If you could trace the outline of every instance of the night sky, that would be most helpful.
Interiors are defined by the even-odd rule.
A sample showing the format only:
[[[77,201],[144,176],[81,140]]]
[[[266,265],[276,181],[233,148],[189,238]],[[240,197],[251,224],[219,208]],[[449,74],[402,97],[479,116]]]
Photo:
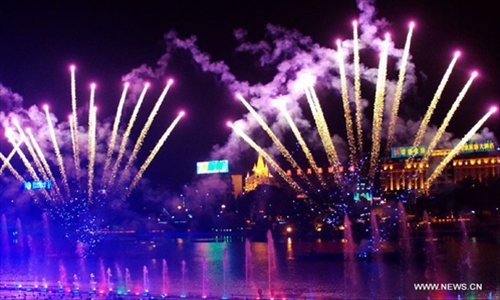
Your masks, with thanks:
[[[242,79],[258,80],[261,74],[255,63],[247,62],[233,51],[237,44],[233,36],[233,30],[240,27],[248,30],[250,39],[259,41],[263,36],[266,24],[270,23],[296,29],[322,45],[332,46],[336,37],[352,37],[350,21],[358,15],[355,1],[237,1],[207,1],[203,4],[184,1],[139,2],[111,1],[75,4],[73,0],[50,3],[15,1],[3,2],[0,11],[0,82],[25,98],[25,106],[50,102],[58,116],[63,119],[70,110],[69,78],[68,65],[74,62],[78,67],[78,89],[83,100],[88,82],[95,80],[98,84],[96,101],[100,106],[100,117],[113,118],[121,87],[121,76],[144,63],[153,65],[164,52],[163,34],[173,29],[183,37],[197,34],[199,47],[217,59],[225,60]],[[419,92],[425,102],[419,113],[422,115],[455,49],[460,48],[464,54],[444,95],[434,119],[442,119],[446,111],[474,67],[480,71],[480,77],[468,94],[449,129],[460,137],[474,124],[493,102],[499,103],[500,94],[495,81],[500,75],[500,48],[497,10],[487,1],[380,1],[376,3],[378,15],[387,19],[397,45],[403,47],[407,21],[413,18],[417,23],[411,50],[418,71],[425,73],[428,79],[423,83]],[[175,189],[190,181],[195,171],[195,162],[206,159],[213,145],[224,143],[230,133],[224,124],[225,120],[240,118],[245,111],[215,79],[203,73],[191,62],[187,60],[173,63],[171,75],[176,78],[175,88],[169,94],[151,134],[159,137],[165,127],[175,116],[180,108],[186,109],[189,115],[176,130],[145,176]],[[142,124],[156,97],[150,97],[143,108]],[[487,123],[498,134],[498,116]],[[163,87],[153,86],[151,95],[158,95]],[[147,143],[143,149],[152,149],[152,143]]]

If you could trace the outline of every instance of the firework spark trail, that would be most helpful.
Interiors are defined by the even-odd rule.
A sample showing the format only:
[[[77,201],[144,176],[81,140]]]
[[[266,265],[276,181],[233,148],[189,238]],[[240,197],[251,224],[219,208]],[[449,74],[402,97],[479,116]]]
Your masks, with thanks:
[[[129,193],[131,193],[137,185],[141,179],[144,173],[148,167],[154,159],[157,154],[178,123],[185,114],[184,111],[181,111],[161,137],[143,164],[140,168],[133,180],[129,188]]]
[[[285,118],[292,131],[295,136],[305,155],[310,165],[317,177],[321,185],[324,186],[326,185],[322,177],[316,162],[310,150],[295,123],[286,109],[285,103],[279,103],[278,105],[280,110]]]
[[[123,89],[115,117],[110,142],[107,152],[104,166],[103,179],[104,182],[107,179],[105,174],[109,173],[105,171],[110,167],[112,156],[114,151],[116,140],[117,135],[120,123],[122,113],[127,93],[130,83],[126,82]]]
[[[426,180],[426,188],[429,188],[434,180],[441,175],[442,172],[448,163],[459,154],[464,145],[470,140],[483,125],[488,119],[491,115],[497,111],[497,107],[493,107],[477,122],[461,140],[448,154],[439,164],[432,173],[430,177]]]
[[[0,175],[2,173],[5,168],[5,167],[9,169],[9,171],[13,174],[16,179],[22,183],[26,182],[25,181],[25,180],[13,166],[11,165],[10,160],[12,158],[10,154],[8,155],[10,156],[6,157],[0,152],[0,159],[1,159],[3,163],[2,168],[0,171]],[[12,150],[15,154],[17,151],[17,149],[21,143],[19,143],[15,145],[13,150]]]
[[[326,150],[329,162],[337,174],[340,162],[332,140],[329,129],[328,125],[326,122],[319,100],[315,91],[313,87],[309,87],[308,90],[314,105],[314,111],[316,112],[319,123],[318,127],[318,131],[320,131],[320,138],[322,135],[322,141]],[[306,97],[308,95],[306,91]]]
[[[143,89],[135,106],[127,127],[125,132],[122,138],[117,158],[114,164],[111,175],[109,181],[108,186],[112,186],[124,155],[125,154],[127,142],[141,106],[144,99],[147,91],[149,87],[149,83],[146,83]]]
[[[392,146],[394,139],[394,135],[397,118],[398,113],[403,92],[403,89],[409,55],[412,36],[414,25],[411,21],[405,44],[404,49],[403,55],[401,59],[401,66],[399,71],[398,80],[394,96],[393,104],[390,116],[388,129],[387,142],[387,151],[389,151]]]
[[[341,86],[341,93],[344,112],[344,116],[345,120],[347,134],[349,149],[349,153],[350,163],[354,164],[356,160],[356,143],[354,135],[353,126],[349,104],[348,88],[347,84],[347,80],[344,61],[344,53],[341,42],[340,40],[337,40],[337,45],[338,49],[337,54],[337,59],[339,67],[340,78]]]
[[[40,179],[37,174],[35,170],[20,147],[15,147],[16,153],[18,154],[31,177],[33,178],[33,180],[39,181]],[[14,138],[12,130],[8,130],[6,133],[8,139],[10,143],[14,146],[17,144],[15,138]],[[27,139],[21,139],[20,141],[24,142],[25,144],[26,140]]]
[[[265,150],[258,145],[247,135],[233,124],[230,122],[228,122],[228,126],[232,128],[235,133],[239,136],[266,160],[271,166],[296,192],[300,193],[304,193],[304,190],[289,176],[286,173],[272,158]]]
[[[338,183],[340,182],[339,172],[338,167],[338,163],[339,165],[337,154],[334,147],[327,127],[325,128],[321,122],[321,117],[316,106],[314,99],[318,100],[317,97],[312,95],[310,88],[305,88],[306,98],[310,107],[316,126],[318,134],[319,135],[329,162],[333,169],[334,176],[334,180]],[[318,101],[318,106],[319,104],[319,99]]]
[[[15,147],[17,141],[15,141],[11,131],[10,133],[8,130],[7,136],[10,143],[14,146],[16,150],[16,151],[32,178],[36,181],[40,181],[40,179],[37,174],[33,167],[20,147]],[[47,201],[51,200],[50,196],[46,190],[42,190],[41,192],[44,197]],[[17,177],[15,173],[14,174],[15,169],[10,169],[9,164],[10,166],[10,161],[8,166],[10,170],[18,180],[19,179],[23,177]],[[30,195],[35,196],[34,194],[30,192]]]
[[[68,186],[68,181],[64,165],[63,160],[57,140],[55,132],[49,112],[49,109],[47,105],[44,105],[43,109],[44,108],[48,125],[50,135],[56,156],[58,164],[59,170],[61,174],[63,181],[63,185],[65,189],[67,195],[69,198],[70,191],[69,184]]]
[[[19,141],[18,143],[14,145],[14,147],[9,154],[5,159],[3,162],[2,166],[0,168],[0,175],[2,174],[4,170],[10,163],[10,161],[17,152],[17,148],[21,146],[22,142],[23,141]]]
[[[413,146],[419,146],[422,141],[429,122],[445,87],[447,83],[455,65],[457,61],[460,56],[460,52],[456,51],[454,56],[445,73],[435,93],[420,125],[414,140]]]
[[[121,175],[127,174],[128,169],[129,169],[136,158],[140,150],[154,120],[174,80],[169,79],[166,86],[158,99],[155,104],[145,124],[140,133],[139,137],[136,142],[133,149],[132,153]]]
[[[41,162],[44,167],[46,172],[54,187],[58,196],[62,195],[61,194],[60,189],[57,183],[44,154],[41,148],[36,140],[33,135],[29,127],[26,131],[35,150]]]
[[[362,154],[363,152],[363,140],[362,119],[361,96],[361,86],[360,63],[359,49],[358,26],[358,22],[353,20],[353,43],[354,65],[354,91],[355,107],[356,111],[355,115],[356,121],[356,127],[358,142],[359,153]]]
[[[76,159],[75,152],[76,154],[75,143],[75,138],[74,121],[73,114],[70,114],[68,120],[70,130],[70,134],[72,143],[72,149],[74,157],[74,161],[76,165]],[[76,171],[76,166],[75,168],[75,173]],[[78,176],[78,174],[75,175]]]
[[[76,91],[75,66],[71,64],[70,68],[71,78],[71,90],[72,108],[73,122],[69,125],[74,127],[73,128],[74,135],[72,137],[72,144],[74,156],[74,161],[77,178],[79,178],[80,174],[80,161],[79,154],[78,131],[78,125],[77,106]]]
[[[88,151],[88,161],[89,159],[88,168],[88,200],[92,201],[93,188],[94,172],[96,148],[95,146],[96,142],[96,118],[95,97],[95,92],[96,86],[93,82],[91,85],[90,101],[89,103],[88,138],[88,144],[89,142]]]
[[[421,161],[425,164],[429,159],[431,153],[435,148],[442,137],[452,118],[454,114],[459,107],[468,90],[476,77],[477,77],[477,72],[472,72],[471,76],[457,97],[442,123],[438,129],[435,135],[428,146],[425,154]]]
[[[387,33],[382,47],[382,51],[380,55],[380,59],[377,78],[375,99],[374,108],[372,130],[372,145],[370,163],[369,177],[373,178],[375,174],[378,163],[379,156],[381,145],[381,134],[383,117],[384,107],[385,86],[386,82],[387,70],[388,52],[390,39],[390,35]]]
[[[295,160],[290,153],[275,134],[266,122],[262,117],[248,102],[239,92],[236,96],[242,103],[247,109],[262,128],[268,135],[279,150],[284,158],[288,161],[293,168],[299,170],[300,176],[308,185],[313,186],[309,179],[305,174],[302,169]]]
[[[12,166],[8,157],[6,158],[0,151],[0,159],[3,163],[9,170],[18,181],[23,184],[25,183],[25,180],[13,166]],[[32,191],[34,190],[28,190],[28,192],[35,202],[39,202],[37,195]],[[19,142],[19,143],[15,145],[13,150],[15,154],[17,151],[16,149],[20,146],[22,142]],[[43,194],[46,195],[46,193]]]
[[[31,143],[26,135],[24,130],[21,127],[18,120],[14,118],[13,122],[20,136],[21,140],[26,146],[33,160],[38,171],[44,180],[48,180],[48,178],[46,173]]]

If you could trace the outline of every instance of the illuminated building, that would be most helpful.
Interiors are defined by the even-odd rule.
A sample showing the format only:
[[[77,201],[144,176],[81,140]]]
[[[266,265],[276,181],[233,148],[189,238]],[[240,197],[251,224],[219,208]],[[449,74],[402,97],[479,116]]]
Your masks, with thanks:
[[[472,178],[478,180],[480,183],[489,178],[495,178],[499,176],[500,172],[500,155],[495,157],[483,157],[463,159],[456,159],[452,162],[453,176],[453,182],[456,183],[463,180],[467,178]]]
[[[257,161],[254,165],[252,170],[253,174],[251,176],[248,172],[245,181],[244,191],[249,192],[256,189],[259,185],[270,185],[274,186],[279,187],[278,180],[270,174],[268,166],[264,161],[260,154]]]
[[[422,162],[422,157],[424,157],[427,151],[427,147],[423,145],[414,147],[412,146],[405,146],[395,147],[391,149],[390,157],[382,159],[380,166],[380,186],[383,191],[390,192],[409,190],[424,192],[426,181],[439,161],[451,151],[450,149],[435,149],[430,153],[429,158],[426,162]],[[456,184],[466,179],[471,179],[476,180],[481,183],[487,183],[488,180],[500,177],[500,153],[492,141],[488,140],[483,142],[470,142],[465,145],[459,156],[452,160],[440,177],[436,181],[434,187],[444,184]],[[361,196],[371,201],[371,195],[368,187],[362,185],[367,181],[362,179],[357,184],[354,194],[354,200],[358,200]],[[333,167],[327,167],[325,168],[319,168],[319,173],[323,174],[323,179],[328,183],[334,183]],[[301,171],[297,169],[285,171],[290,176],[300,182]],[[339,169],[341,177],[345,175],[345,171],[355,171],[341,167]],[[313,172],[310,168],[303,170],[307,176],[312,176]]]
[[[426,180],[433,168],[434,162],[440,161],[441,157],[449,153],[450,149],[436,149],[431,152],[429,164],[420,162],[418,156],[425,154],[426,148],[420,145],[419,151],[415,154],[415,150],[410,147],[401,147],[393,148],[391,152],[391,159],[387,159],[382,165],[380,178],[382,188],[386,191],[411,190],[425,190],[424,184]],[[485,182],[486,180],[499,177],[500,173],[500,157],[496,148],[492,141],[486,141],[484,142],[473,142],[466,144],[462,150],[460,155],[451,162],[436,183],[438,184],[455,184],[467,179],[472,179],[481,182]],[[412,160],[407,159],[411,156],[416,157]]]
[[[390,160],[382,164],[382,167],[380,179],[382,188],[386,191],[394,191],[411,189],[414,190],[424,190],[427,171],[429,170],[429,163],[424,164],[418,161],[406,162],[403,158],[403,161],[394,160]]]

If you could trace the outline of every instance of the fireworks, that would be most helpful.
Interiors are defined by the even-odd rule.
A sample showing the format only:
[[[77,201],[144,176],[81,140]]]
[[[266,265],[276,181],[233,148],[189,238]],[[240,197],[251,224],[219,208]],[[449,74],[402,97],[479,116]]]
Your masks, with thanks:
[[[37,174],[33,167],[27,158],[22,150],[19,145],[19,147],[14,148],[21,159],[24,165],[33,179],[37,181],[41,180],[40,179]],[[15,137],[11,136],[14,134],[9,130],[7,130],[6,134],[9,141],[12,145],[16,145]],[[4,159],[4,163],[8,163],[7,167],[11,170],[12,174],[18,179],[19,179],[23,178],[21,177],[16,176],[19,175],[17,171],[16,172],[14,168],[11,168],[10,162],[5,161]],[[42,194],[46,200],[50,200],[50,195],[44,190],[43,189]],[[27,140],[23,140],[24,142]],[[13,122],[16,123],[18,122]]]
[[[144,99],[147,91],[150,85],[149,83],[145,83],[144,87],[135,106],[127,127],[120,144],[118,155],[112,170],[108,185],[112,187],[121,162],[125,153],[127,143],[141,106]]]
[[[157,154],[180,120],[185,114],[185,112],[181,111],[161,137],[143,164],[140,168],[133,180],[129,188],[129,193],[132,192],[142,177],[144,173]]]
[[[403,92],[403,86],[405,78],[408,60],[412,34],[414,26],[414,22],[410,22],[409,29],[405,43],[403,55],[401,59],[401,63],[396,90],[394,96],[393,104],[390,116],[388,129],[387,142],[387,150],[389,151],[393,144],[395,128],[401,99]]]
[[[352,191],[352,186],[361,183],[372,188],[378,189],[376,177],[379,164],[379,159],[383,137],[383,128],[387,125],[388,132],[386,136],[386,149],[390,150],[395,139],[396,125],[401,100],[403,96],[406,77],[410,60],[410,49],[415,23],[410,21],[400,62],[397,82],[395,82],[394,101],[388,112],[387,124],[384,123],[386,84],[387,84],[389,55],[391,44],[390,34],[386,33],[385,38],[377,45],[380,50],[380,58],[377,70],[367,68],[366,80],[372,80],[373,71],[377,72],[373,110],[373,119],[371,129],[371,149],[368,162],[363,151],[363,119],[361,103],[361,81],[363,68],[360,62],[360,50],[357,21],[353,21],[353,35],[352,48],[353,62],[352,66],[353,74],[347,74],[346,60],[347,56],[344,45],[339,39],[337,43],[337,58],[341,96],[349,150],[348,172],[345,171],[337,155],[322,108],[315,90],[314,85],[317,78],[331,76],[320,71],[319,75],[314,74],[316,68],[309,66],[298,70],[295,90],[299,90],[304,92],[329,163],[329,173],[333,173],[336,186],[342,190],[347,187],[346,192]],[[311,168],[323,188],[328,177],[323,177],[321,170],[318,166],[311,150],[306,143],[301,132],[281,99],[274,102],[283,116],[295,137]],[[414,146],[418,146],[421,142],[433,112],[451,75],[453,69],[460,55],[457,51],[447,69],[433,97],[416,135]],[[271,138],[276,146],[287,160],[300,174],[302,170],[281,141],[277,139],[269,124],[264,120],[264,116],[254,109],[239,93],[236,97],[243,103],[253,117]],[[426,165],[430,154],[443,135],[451,119],[455,113],[477,74],[475,72],[459,94],[430,145],[426,149],[426,153],[420,164]],[[354,93],[355,115],[357,144],[354,133],[354,126],[351,116],[347,77],[352,76],[354,80],[353,89]],[[240,130],[237,133],[258,152],[262,153],[252,140]],[[280,99],[288,97],[280,92],[276,97]],[[391,56],[398,56],[395,51],[391,51]],[[369,168],[364,167],[369,164]]]
[[[89,130],[88,137],[89,141],[88,152],[89,161],[88,168],[88,195],[89,201],[92,201],[93,185],[94,174],[94,170],[96,150],[96,109],[94,104],[95,100],[95,93],[96,85],[92,82],[91,87],[89,107],[89,119],[88,124]]]
[[[359,49],[358,26],[358,22],[353,20],[353,46],[354,82],[354,91],[355,107],[356,111],[355,115],[356,119],[356,129],[358,141],[358,151],[363,154],[363,137],[362,120],[361,97],[361,85],[360,64]]]
[[[257,152],[268,162],[271,166],[296,192],[300,193],[304,193],[303,189],[289,176],[286,173],[272,158],[265,150],[258,145],[247,135],[240,129],[235,126],[232,122],[227,122],[227,125],[239,136]]]
[[[478,73],[474,71],[471,75],[470,78],[465,85],[457,97],[442,123],[435,135],[431,141],[427,149],[426,153],[421,162],[425,164],[428,161],[430,154],[440,140],[449,124],[454,114],[459,107],[461,102],[465,96],[468,90],[476,77],[477,77]]]
[[[285,106],[285,103],[278,100],[277,104],[281,112],[285,118],[293,133],[302,149],[302,150],[306,157],[313,171],[321,184],[325,185],[322,177],[316,162],[300,131],[297,127],[295,123],[288,112]]]
[[[425,115],[421,122],[414,141],[412,146],[417,146],[421,144],[423,138],[428,124],[440,98],[445,87],[448,81],[454,67],[457,61],[461,54],[459,51],[456,51],[453,58],[446,71],[429,105]]]
[[[75,146],[76,140],[76,136],[74,124],[74,119],[73,114],[70,114],[68,118],[68,122],[70,130],[70,134],[72,142],[73,160],[74,160],[75,168],[75,172],[77,177],[79,177],[79,173],[77,169],[76,168],[76,164],[79,163],[79,160],[75,154],[77,153]]]
[[[108,148],[106,155],[105,165],[104,166],[104,170],[107,170],[111,163],[112,155],[114,151],[115,147],[116,139],[118,132],[119,127],[122,113],[127,93],[129,87],[129,83],[127,81],[124,85],[124,87],[120,98],[119,103],[115,117],[111,136]],[[105,176],[103,182],[107,179]]]
[[[60,198],[61,194],[60,189],[54,176],[52,172],[44,154],[38,143],[34,137],[29,127],[26,131],[35,150],[48,176],[48,177],[52,182],[56,191],[57,194]]]
[[[17,119],[14,119],[13,122],[21,138],[21,139],[26,146],[34,162],[37,169],[44,179],[44,180],[48,180],[47,175],[36,153],[35,152],[33,147],[27,137],[24,131],[21,127]]]
[[[120,125],[120,121],[129,84],[125,84],[118,106],[109,145],[105,154],[104,166],[97,164],[96,157],[98,149],[97,145],[102,142],[97,135],[97,107],[95,106],[96,84],[92,83],[90,87],[90,99],[88,105],[88,123],[87,127],[88,147],[86,161],[88,161],[86,179],[86,190],[79,186],[81,174],[76,171],[82,167],[77,165],[80,161],[78,153],[76,149],[79,142],[76,123],[77,116],[75,78],[75,67],[71,65],[71,100],[73,113],[69,115],[68,126],[56,126],[62,132],[56,132],[49,109],[48,105],[43,106],[50,139],[59,171],[60,177],[54,176],[50,164],[44,152],[48,149],[43,149],[38,142],[35,134],[29,128],[23,131],[18,120],[13,118],[12,122],[19,136],[15,136],[12,128],[6,128],[6,134],[14,148],[6,158],[2,153],[2,165],[0,169],[1,174],[7,167],[17,179],[21,181],[23,177],[18,171],[14,169],[10,162],[14,155],[18,154],[30,176],[37,182],[42,178],[46,181],[50,180],[54,189],[48,190],[52,196],[45,190],[40,191],[48,201],[57,197],[63,205],[71,198],[73,203],[76,199],[87,199],[89,204],[103,199],[102,195],[107,194],[104,180],[100,182],[100,193],[96,194],[95,172],[102,170],[103,178],[110,178],[110,187],[120,168],[120,162],[125,156],[126,143],[129,138],[140,108],[150,83],[146,83],[135,106],[121,141],[119,152],[112,171],[108,170],[112,160]],[[135,145],[132,157],[128,158],[127,169],[120,170],[121,176],[125,173],[130,174],[131,166],[138,153],[164,98],[173,81],[169,80],[167,85],[154,107]],[[160,139],[134,178],[129,192],[134,188],[177,124],[185,113],[181,112]],[[64,135],[64,129],[69,130],[75,173],[76,178],[69,178],[65,165],[68,146],[59,143],[58,134]],[[123,182],[112,186],[109,192],[116,191],[118,196],[122,197],[121,188],[125,189]],[[21,148],[22,143],[26,145],[36,168],[36,170]],[[81,209],[90,209],[84,204],[74,204]],[[64,186],[64,195],[61,194],[58,181]],[[72,186],[76,183],[77,187],[70,189],[69,183],[70,179]],[[36,194],[29,193],[36,198]],[[67,141],[62,137],[63,142]],[[124,177],[123,181],[128,178]]]
[[[49,112],[49,108],[48,105],[44,105],[43,109],[44,109],[49,129],[49,131],[53,147],[55,152],[60,173],[62,177],[63,181],[63,185],[65,189],[67,196],[69,196],[70,190],[68,183],[68,180],[65,169],[62,156],[60,150],[58,142],[56,136],[55,132]],[[76,115],[72,115],[74,116],[73,123],[76,124],[75,119],[76,121]]]
[[[278,138],[266,122],[261,116],[248,102],[242,95],[238,93],[235,97],[240,100],[247,109],[252,115],[262,128],[268,135],[279,150],[282,155],[290,164],[293,168],[299,170],[302,178],[310,185],[310,181],[304,173],[302,169],[283,144]]]
[[[22,147],[18,147],[16,148],[15,148],[17,153],[21,159],[24,165],[28,171],[31,177],[35,180],[40,180],[36,172],[24,153],[21,148]],[[11,130],[8,130],[6,134],[9,141],[12,145],[15,145],[16,143],[15,139]],[[20,139],[24,142],[26,142],[26,139]]]
[[[350,163],[353,164],[355,163],[356,151],[355,139],[354,137],[353,126],[349,104],[347,81],[345,68],[344,61],[344,55],[341,41],[337,39],[337,49],[338,47],[337,57],[339,68],[341,88],[341,93],[344,112],[345,123],[346,125],[347,137],[349,148],[350,156]]]
[[[303,76],[299,81],[300,88],[304,89],[306,97],[315,121],[317,129],[319,135],[328,158],[329,163],[333,166],[336,172],[339,164],[338,156],[332,141],[327,123],[326,122],[319,100],[313,87],[313,79],[309,76]]]
[[[90,250],[102,238],[94,232],[103,228],[105,220],[98,216],[102,210],[118,204],[115,200],[125,200],[140,181],[144,173],[164,144],[185,112],[181,112],[163,135],[136,174],[131,166],[133,161],[128,163],[126,172],[120,168],[120,163],[111,161],[114,155],[114,145],[105,145],[109,141],[103,137],[105,130],[101,131],[97,135],[97,108],[95,104],[96,86],[93,82],[90,86],[90,99],[88,105],[88,124],[79,128],[75,125],[76,113],[69,114],[67,125],[54,123],[47,104],[43,106],[44,113],[48,128],[49,135],[46,141],[40,140],[46,135],[40,134],[44,126],[36,122],[38,118],[22,121],[34,123],[34,127],[24,130],[16,118],[12,116],[11,121],[15,128],[6,128],[6,135],[14,147],[7,157],[0,153],[1,166],[0,175],[7,168],[17,180],[26,185],[27,192],[35,203],[40,203],[46,211],[59,221],[65,235],[86,244]],[[130,161],[125,150],[126,142],[130,137],[131,131],[149,84],[146,84],[140,95],[122,139],[117,160],[126,158]],[[110,133],[111,143],[116,143],[120,129],[120,120],[129,84],[125,84],[118,106],[113,129]],[[21,159],[24,167],[37,186],[26,184],[25,176],[13,167],[11,160],[17,153]],[[148,121],[141,132],[140,141],[141,145],[166,93],[165,89],[149,117]],[[89,162],[85,167],[87,172],[77,173],[82,166],[75,165],[80,160],[75,149],[79,143],[89,143],[82,162]],[[112,178],[110,165],[116,166],[114,175],[127,173],[119,182],[107,186],[105,180],[95,181],[96,174],[103,173],[103,179]],[[74,66],[71,66],[72,85],[72,104],[75,103],[76,95],[74,76]],[[31,155],[32,163],[21,149],[21,144],[25,144]],[[77,130],[87,134],[87,140],[78,139]],[[53,174],[51,167],[57,167],[60,174]],[[43,196],[43,203],[39,198],[39,193]],[[52,147],[45,146],[49,140]],[[133,177],[133,181],[127,190],[128,185]],[[107,124],[103,124],[102,128],[108,128]],[[134,156],[140,151],[137,147]],[[45,182],[38,182],[42,177]],[[169,80],[167,91],[171,84]],[[78,112],[76,106],[73,111]],[[103,149],[104,154],[98,152]],[[68,172],[74,168],[75,172]]]
[[[491,115],[497,111],[497,107],[492,107],[467,133],[461,140],[447,155],[439,164],[432,173],[429,177],[426,182],[426,187],[429,188],[435,179],[440,176],[440,175],[448,163],[459,154],[464,145],[470,140],[489,118]]]
[[[25,181],[23,177],[19,174],[17,170],[16,171],[12,165],[11,166],[10,160],[14,154],[12,155],[10,155],[6,158],[1,152],[0,155],[0,159],[2,160],[3,164],[1,170],[0,168],[0,173],[1,175],[3,171],[6,166],[12,174],[13,174],[16,179],[22,183]],[[10,153],[16,153],[19,146],[19,144],[18,144],[14,146],[14,150]]]
[[[370,168],[369,175],[372,179],[374,177],[376,169],[378,162],[379,154],[381,146],[381,135],[384,106],[385,86],[386,82],[388,54],[390,38],[390,36],[388,33],[385,35],[385,39],[382,46],[382,51],[380,55],[380,60],[379,64],[376,88],[374,108],[373,118],[372,133],[372,145],[370,163]]]
[[[125,175],[132,164],[141,148],[151,126],[164,100],[170,88],[173,83],[173,79],[169,79],[166,86],[161,94],[147,119],[146,123],[142,129],[139,136],[135,144],[131,155],[124,169],[124,173]]]
[[[10,165],[11,167],[10,161],[14,156],[17,152],[17,148],[19,148],[22,143],[22,141],[19,142],[13,146],[13,148],[7,157],[5,157],[1,152],[0,154],[3,158],[2,161],[3,163],[1,167],[0,168],[0,175],[1,175],[7,166],[7,169]],[[17,174],[17,171],[16,172]]]
[[[78,122],[77,107],[76,90],[76,86],[75,71],[76,67],[73,65],[70,66],[71,86],[71,98],[73,122],[68,125],[73,128],[72,141],[72,146],[74,158],[75,171],[78,178],[80,175],[80,163],[79,154],[78,131]]]

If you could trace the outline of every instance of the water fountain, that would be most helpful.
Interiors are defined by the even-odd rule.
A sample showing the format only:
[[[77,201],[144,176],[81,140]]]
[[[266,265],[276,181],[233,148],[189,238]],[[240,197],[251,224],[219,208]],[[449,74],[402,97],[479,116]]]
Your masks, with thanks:
[[[354,260],[356,251],[356,246],[353,238],[352,229],[352,225],[347,214],[344,217],[344,224],[343,239],[344,237],[343,244],[343,248],[344,258],[347,260]]]
[[[106,272],[107,288],[110,292],[111,290],[112,292],[113,288],[112,273],[110,268],[107,268]]]
[[[186,269],[186,262],[187,261],[183,260],[181,262],[181,297],[184,298],[186,297],[185,280],[187,270]]]
[[[46,279],[44,276],[42,279],[42,285],[43,289],[47,289],[48,288],[48,284]]]
[[[3,214],[1,216],[1,240],[2,244],[1,253],[7,256],[9,255],[10,251],[10,245],[8,227],[6,216],[7,215]]]
[[[425,233],[425,250],[426,262],[425,275],[426,279],[430,281],[434,279],[436,274],[435,273],[437,260],[436,262],[436,247],[434,241],[434,235],[431,226],[430,218],[427,212],[428,211],[424,211],[423,216],[424,227]]]
[[[359,286],[358,281],[359,281],[357,269],[356,254],[356,245],[353,238],[352,229],[352,225],[350,220],[347,214],[344,217],[343,245],[344,265],[344,293],[347,298],[355,296],[355,292]]]
[[[202,259],[202,288],[201,292],[202,298],[206,298],[208,296],[207,293],[207,288],[206,283],[207,285],[207,260],[205,256],[203,256]]]
[[[73,280],[72,287],[73,285],[73,290],[79,290],[80,288],[79,279],[77,275],[78,274],[74,274],[73,276]]]
[[[469,237],[465,220],[462,216],[459,216],[460,224],[460,228],[462,237],[461,248],[463,266],[469,269],[472,267],[471,259],[470,254]]]
[[[145,293],[149,293],[150,289],[149,272],[147,266],[143,266],[143,290]]]
[[[96,291],[97,289],[97,281],[95,280],[95,276],[92,272],[90,275],[90,277],[89,286],[91,291]]]
[[[46,255],[48,255],[51,253],[52,243],[50,231],[48,215],[45,211],[43,214],[42,212],[42,219],[43,229],[44,237],[43,235],[44,241],[44,250]]]
[[[20,218],[17,218],[16,221],[17,239],[20,251],[20,253],[24,253],[24,237],[22,223]]]
[[[398,209],[399,229],[399,244],[403,253],[408,261],[411,257],[411,243],[409,230],[407,217],[405,208],[402,202],[398,202],[397,209]]]
[[[162,295],[167,296],[169,293],[169,281],[168,268],[167,261],[164,259],[162,259]]]
[[[370,221],[372,237],[371,238],[371,252],[376,256],[380,255],[381,248],[381,244],[379,228],[376,214],[375,214],[373,210],[370,214]]]
[[[266,235],[267,239],[267,245],[268,273],[268,294],[270,298],[274,298],[273,276],[273,274],[276,269],[276,261],[275,248],[274,241],[271,230],[268,230]]]
[[[117,290],[119,289],[123,289],[123,283],[124,279],[123,276],[122,271],[118,263],[116,261],[115,263],[115,272],[117,280],[115,282],[115,286]]]
[[[88,295],[97,293],[96,297],[113,297],[124,294],[124,298],[137,296],[160,297],[187,297],[208,298],[212,297],[229,298],[235,295],[271,298],[291,297],[297,288],[280,285],[277,264],[296,265],[287,270],[287,279],[291,272],[297,272],[295,268],[304,266],[299,254],[311,245],[298,240],[294,250],[297,254],[290,262],[284,249],[290,245],[276,242],[271,231],[266,232],[267,243],[253,243],[247,238],[243,244],[225,242],[223,252],[213,251],[208,253],[205,245],[199,247],[193,256],[183,256],[189,247],[183,246],[173,257],[173,265],[168,265],[166,259],[161,259],[161,264],[156,265],[157,255],[129,259],[122,256],[82,257],[77,243],[76,251],[53,244],[52,252],[41,263],[38,256],[45,253],[46,243],[38,243],[31,238],[30,225],[24,222],[24,239],[26,250],[23,256],[18,255],[19,245],[11,244],[11,260],[16,264],[24,260],[31,279],[15,278],[17,270],[9,274],[15,274],[8,279],[16,291],[45,290],[62,295],[74,294]],[[405,274],[398,279],[391,275],[394,266],[390,266],[385,259],[392,240],[382,243],[386,223],[379,223],[378,215],[372,214],[366,228],[372,235],[369,246],[380,250],[373,253],[372,259],[358,261],[357,252],[363,250],[362,245],[355,242],[356,234],[354,222],[345,214],[343,223],[341,243],[324,241],[321,253],[330,247],[342,247],[343,260],[339,268],[338,256],[317,256],[331,267],[335,264],[339,281],[333,293],[335,297],[343,297],[347,299],[391,297],[408,293],[408,286],[421,279],[440,282],[457,278],[465,282],[472,282],[476,279],[470,269],[471,258],[478,259],[470,249],[467,219],[460,217],[458,227],[461,233],[461,244],[455,243],[458,275],[453,276],[436,269],[437,259],[443,257],[436,250],[435,233],[431,227],[429,214],[424,213],[420,226],[425,257],[425,268],[420,269],[415,265],[417,255],[408,260],[405,256],[413,251],[412,240],[404,207],[398,203],[398,220],[391,223],[399,233],[395,244],[399,243],[402,255],[399,274]],[[7,217],[2,218],[2,263],[6,246]],[[220,262],[222,272],[216,275],[210,272],[209,258]],[[308,286],[307,280],[317,280],[317,274],[306,275],[298,274],[303,277],[301,294]],[[130,269],[142,275],[142,282],[132,282]],[[187,264],[200,272],[191,278],[187,272]],[[310,297],[319,297],[316,290],[310,286]],[[0,296],[5,295],[5,287],[0,282]],[[244,250],[244,255],[234,255],[235,249]],[[430,299],[435,299],[440,294],[430,293]],[[152,266],[144,263],[149,259],[153,259]],[[81,280],[86,277],[90,275],[90,281]],[[283,261],[277,259],[277,255],[282,255]],[[6,265],[2,264],[1,275]],[[185,257],[176,261],[174,257]],[[481,297],[489,296],[486,291]],[[17,267],[11,263],[10,269]],[[97,273],[88,273],[87,269]],[[399,295],[393,294],[396,289]],[[124,268],[125,262],[129,268]]]
[[[252,256],[251,243],[249,239],[245,239],[245,283],[247,287],[251,287],[253,284],[253,273]]]
[[[130,271],[128,268],[125,268],[125,291],[128,293],[130,293],[132,288],[132,281]]]
[[[59,269],[59,282],[62,286],[63,288],[67,286],[68,286],[68,281],[66,268],[62,260],[60,258],[59,262],[58,267],[59,265],[58,271]]]
[[[28,250],[30,254],[30,256],[36,256],[35,250],[35,246],[33,238],[31,234],[28,234],[26,237],[26,241],[28,248]]]
[[[223,299],[227,299],[228,298],[227,289],[227,283],[228,277],[227,279],[228,265],[228,252],[227,247],[224,247],[223,254],[223,260],[222,258],[223,266]]]

